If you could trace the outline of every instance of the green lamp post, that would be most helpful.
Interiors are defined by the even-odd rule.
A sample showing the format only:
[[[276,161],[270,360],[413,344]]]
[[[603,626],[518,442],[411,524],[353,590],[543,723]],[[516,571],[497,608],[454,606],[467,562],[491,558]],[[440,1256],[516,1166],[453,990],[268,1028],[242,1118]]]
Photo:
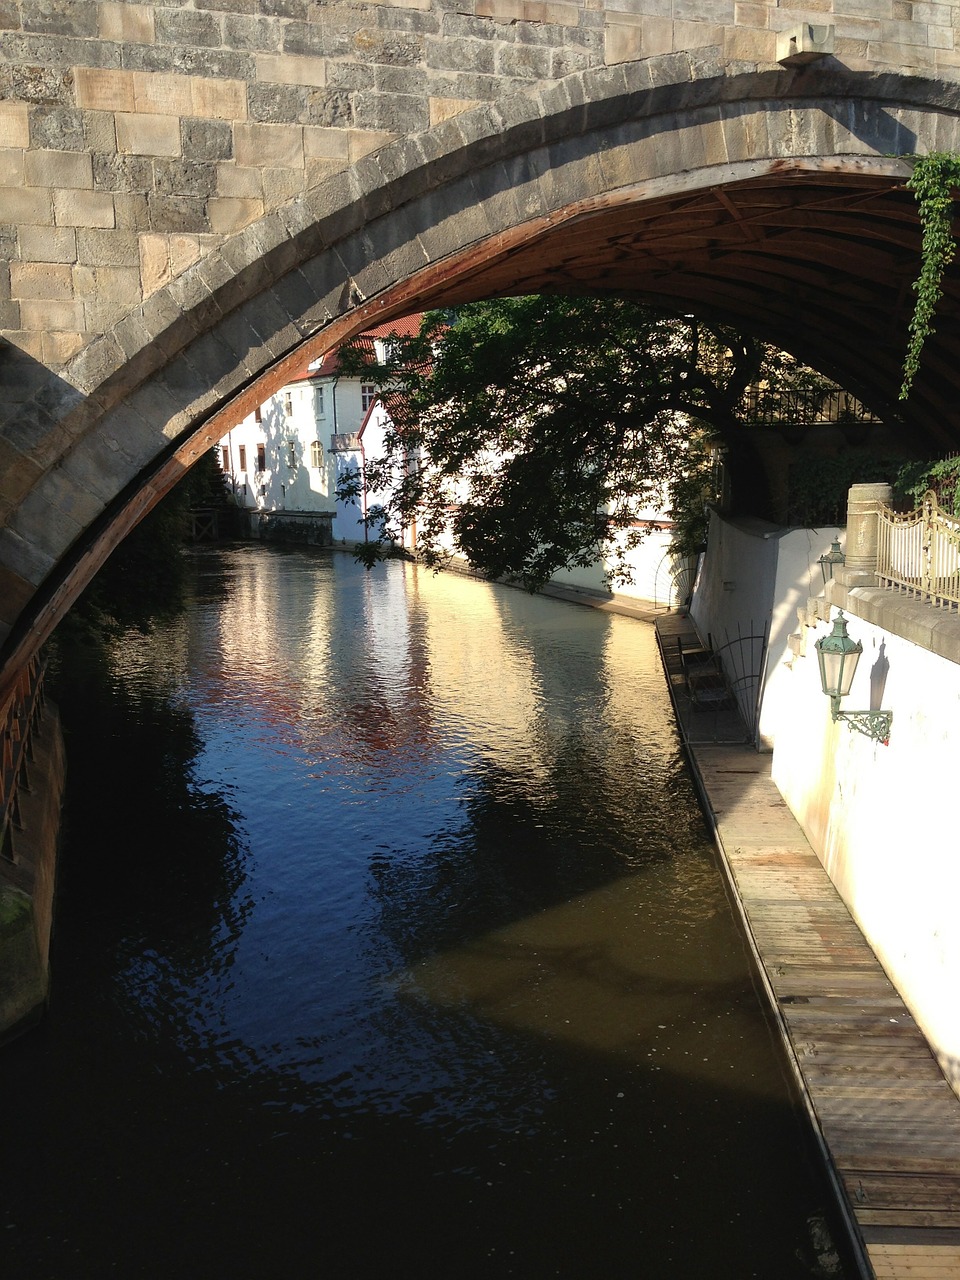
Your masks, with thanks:
[[[884,744],[889,741],[892,713],[887,711],[870,711],[840,712],[840,701],[849,694],[862,651],[862,644],[849,636],[843,612],[839,610],[831,633],[815,643],[818,659],[822,691],[831,701],[831,713],[833,721],[844,720],[854,729]]]

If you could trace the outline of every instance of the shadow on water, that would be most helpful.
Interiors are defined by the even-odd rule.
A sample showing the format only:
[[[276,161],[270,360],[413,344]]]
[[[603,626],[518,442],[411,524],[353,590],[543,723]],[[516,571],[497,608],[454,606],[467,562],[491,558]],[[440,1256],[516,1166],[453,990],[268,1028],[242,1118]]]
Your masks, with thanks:
[[[257,913],[266,901],[242,791],[202,784],[203,736],[174,676],[192,642],[175,629],[176,660],[125,649],[103,664],[89,656],[59,694],[70,742],[69,792],[51,1011],[44,1025],[0,1056],[6,1167],[13,1169],[0,1214],[0,1271],[21,1280],[43,1277],[350,1277],[364,1273],[422,1275],[738,1280],[847,1275],[825,1180],[781,1069],[684,771],[675,758],[650,769],[625,724],[604,751],[578,696],[566,721],[541,719],[538,742],[526,762],[483,746],[440,766],[452,774],[457,803],[438,825],[404,827],[391,792],[365,829],[306,805],[290,826],[326,857],[352,844],[364,904],[318,940],[308,913],[292,946],[317,949],[310,967],[282,966],[283,920],[266,933],[271,954],[249,958]],[[315,690],[267,690],[257,734],[274,725],[315,791],[330,787],[328,748],[336,741],[348,789],[337,805],[377,801],[357,767],[404,743],[429,772],[412,788],[414,809],[436,803],[437,680],[444,635],[414,616],[405,661],[351,671],[342,645],[335,707],[319,707]],[[249,587],[243,554],[205,557],[194,605],[200,612]],[[210,697],[225,697],[215,658],[190,649]],[[363,591],[346,576],[348,636],[363,630]],[[279,747],[256,766],[257,800],[267,804]],[[345,893],[337,883],[303,882],[293,896]],[[390,712],[371,738],[368,709]],[[606,623],[588,637],[599,662]],[[646,820],[669,795],[669,820]]]

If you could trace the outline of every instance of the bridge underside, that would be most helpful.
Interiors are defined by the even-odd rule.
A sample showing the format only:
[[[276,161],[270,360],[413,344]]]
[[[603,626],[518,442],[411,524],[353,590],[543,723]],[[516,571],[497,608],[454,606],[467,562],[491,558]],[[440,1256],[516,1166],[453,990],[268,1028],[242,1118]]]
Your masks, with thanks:
[[[677,83],[654,85],[651,65],[639,64],[584,80],[596,99],[573,103],[565,86],[538,103],[514,99],[515,120],[503,109],[482,109],[362,160],[253,224],[153,295],[63,366],[24,368],[37,390],[19,404],[0,403],[0,633],[4,634],[0,695],[112,549],[205,449],[317,355],[365,328],[417,310],[485,297],[548,291],[626,294],[732,325],[787,349],[845,386],[898,431],[905,449],[928,456],[960,449],[960,420],[954,386],[960,363],[960,274],[951,272],[913,394],[897,401],[920,255],[920,227],[903,157],[921,149],[960,150],[960,111],[933,82],[830,74],[783,80],[776,72],[725,76],[686,59],[667,64]]]
[[[948,275],[938,313],[938,331],[925,346],[922,374],[907,404],[899,401],[906,330],[913,310],[921,250],[916,201],[902,178],[786,166],[753,179],[643,198],[587,210],[478,266],[465,278],[440,283],[422,294],[421,304],[436,306],[485,297],[539,293],[602,293],[633,297],[727,323],[783,347],[854,392],[889,423],[904,417],[904,445],[923,451],[960,448],[960,423],[956,414],[960,292],[956,274]]]

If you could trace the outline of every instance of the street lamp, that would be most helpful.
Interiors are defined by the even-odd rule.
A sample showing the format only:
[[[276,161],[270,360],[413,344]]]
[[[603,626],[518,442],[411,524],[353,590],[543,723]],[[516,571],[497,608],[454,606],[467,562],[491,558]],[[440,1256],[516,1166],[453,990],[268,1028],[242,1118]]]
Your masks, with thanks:
[[[840,712],[840,700],[849,695],[858,662],[862,653],[862,644],[849,636],[843,612],[839,611],[831,633],[815,643],[819,666],[822,692],[831,699],[831,714],[833,721],[844,720],[854,729],[884,744],[888,743],[893,713],[886,711]]]
[[[831,546],[830,551],[821,556],[818,561],[820,566],[824,584],[830,581],[833,577],[835,567],[845,563],[845,557],[840,547],[839,539],[834,539]]]

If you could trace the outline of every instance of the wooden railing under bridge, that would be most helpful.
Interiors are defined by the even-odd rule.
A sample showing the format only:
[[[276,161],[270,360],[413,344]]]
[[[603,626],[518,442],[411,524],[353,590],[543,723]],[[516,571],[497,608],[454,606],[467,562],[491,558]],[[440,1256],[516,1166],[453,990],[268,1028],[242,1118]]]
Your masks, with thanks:
[[[956,610],[960,607],[960,520],[941,511],[934,491],[928,491],[919,510],[903,514],[882,505],[878,511],[878,572],[879,585],[896,589],[939,607]]]
[[[0,854],[9,861],[14,861],[13,833],[20,825],[19,793],[29,787],[28,769],[32,756],[32,736],[42,713],[44,664],[39,658],[35,657],[21,675],[8,701],[0,714],[0,829]]]

